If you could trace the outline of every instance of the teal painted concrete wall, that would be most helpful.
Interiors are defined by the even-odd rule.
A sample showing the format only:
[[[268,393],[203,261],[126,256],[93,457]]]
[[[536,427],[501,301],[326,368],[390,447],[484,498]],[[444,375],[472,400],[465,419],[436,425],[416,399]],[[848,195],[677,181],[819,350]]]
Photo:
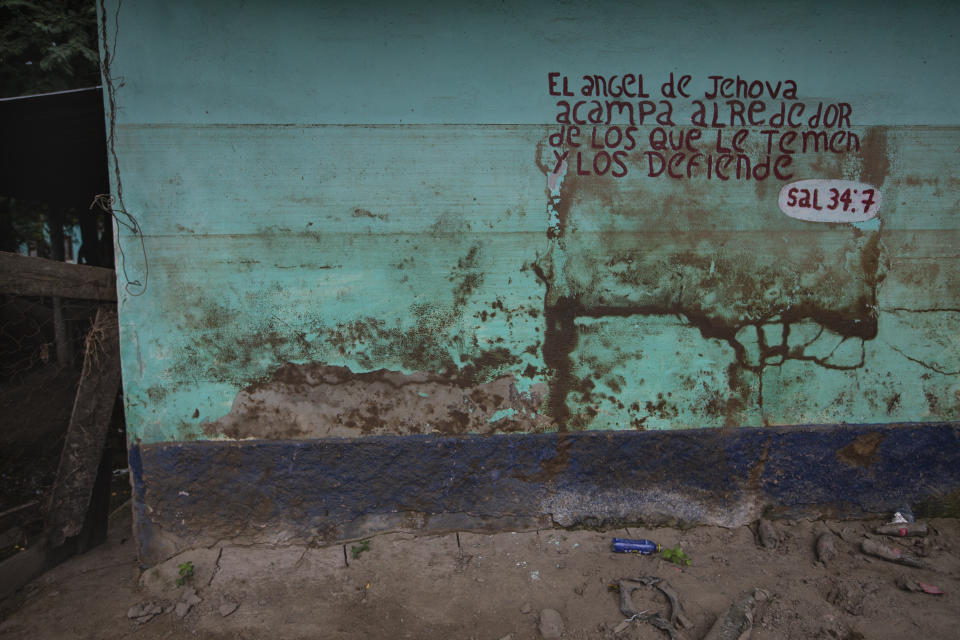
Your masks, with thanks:
[[[336,5],[329,3],[153,3],[105,3],[109,90],[114,100],[114,190],[143,229],[143,241],[120,229],[128,282],[121,282],[120,309],[125,393],[130,436],[145,443],[228,438],[300,438],[418,433],[480,433],[956,420],[960,414],[960,118],[957,114],[960,44],[952,32],[960,11],[953,3],[702,3],[471,3]],[[629,132],[625,113],[560,139],[562,100],[585,100],[583,75],[642,74],[647,98],[630,98],[636,109],[673,107],[672,125],[651,115]],[[782,187],[806,179],[854,181],[883,197],[875,218],[863,222],[815,222],[788,217],[777,203]],[[732,124],[727,97],[711,100],[712,76],[760,80],[762,107],[764,120],[781,106],[804,105],[800,127]],[[648,175],[658,126],[668,137],[699,130],[699,166],[686,178],[690,150],[671,167],[684,178]],[[740,128],[745,161],[789,158],[779,177],[722,180],[704,166],[734,174],[738,163],[723,154]],[[828,128],[808,121],[820,105],[848,104],[849,122]],[[726,127],[693,126],[694,99],[718,108]],[[835,150],[802,150],[802,134],[824,132]],[[689,74],[688,96],[664,97],[661,86]],[[620,145],[591,147],[593,127],[600,137],[625,135]],[[865,207],[859,192],[846,207]]]

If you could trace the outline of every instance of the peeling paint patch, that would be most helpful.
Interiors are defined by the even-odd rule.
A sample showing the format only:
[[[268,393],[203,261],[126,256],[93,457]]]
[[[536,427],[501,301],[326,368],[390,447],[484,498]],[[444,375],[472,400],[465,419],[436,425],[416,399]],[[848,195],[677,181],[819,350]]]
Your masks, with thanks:
[[[511,407],[499,410],[492,415],[488,420],[488,422],[494,423],[507,418],[511,418],[517,415],[517,410]]]
[[[359,218],[369,218],[376,219],[382,221],[389,221],[389,216],[385,214],[376,214],[366,209],[360,208],[355,208],[350,217]]]
[[[441,374],[422,372],[410,374],[382,369],[377,371],[356,373],[345,367],[314,363],[301,365],[288,363],[279,368],[269,379],[250,385],[237,395],[229,414],[202,425],[205,436],[237,439],[345,437],[377,435],[444,434],[448,435],[550,430],[553,425],[549,418],[539,413],[546,390],[543,385],[536,385],[526,392],[518,391],[513,376],[502,376],[488,382],[478,383],[457,373]]]
[[[853,466],[864,467],[870,467],[876,462],[879,448],[884,439],[884,434],[880,432],[872,432],[857,437],[848,445],[837,451],[837,457],[842,461]]]

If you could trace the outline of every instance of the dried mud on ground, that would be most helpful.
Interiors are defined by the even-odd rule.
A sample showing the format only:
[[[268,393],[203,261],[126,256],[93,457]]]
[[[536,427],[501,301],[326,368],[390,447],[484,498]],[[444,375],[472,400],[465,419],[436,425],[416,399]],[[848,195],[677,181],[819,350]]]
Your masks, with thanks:
[[[4,604],[0,640],[79,638],[101,639],[128,638],[272,639],[419,639],[536,640],[545,637],[619,639],[663,639],[669,634],[640,619],[626,625],[611,583],[643,576],[663,577],[681,599],[691,626],[676,635],[682,640],[700,640],[739,595],[761,587],[773,597],[756,615],[751,639],[813,639],[960,638],[960,520],[932,520],[927,538],[883,539],[918,556],[927,568],[912,568],[865,556],[859,547],[881,521],[775,521],[776,548],[762,547],[755,527],[674,529],[634,527],[604,531],[543,530],[489,535],[463,532],[431,536],[392,533],[369,538],[367,551],[360,542],[335,547],[262,549],[226,546],[187,552],[147,572],[139,572],[126,509],[114,518],[108,543],[47,573]],[[649,538],[669,547],[681,546],[692,562],[682,567],[659,558],[611,553],[610,542],[612,537]],[[632,593],[637,610],[670,616],[666,597],[656,589],[638,589]],[[836,556],[827,564],[818,563],[814,544],[821,533],[830,530],[836,534]],[[904,590],[897,582],[935,584],[945,595]],[[183,587],[177,587],[178,567],[190,561],[194,572]]]

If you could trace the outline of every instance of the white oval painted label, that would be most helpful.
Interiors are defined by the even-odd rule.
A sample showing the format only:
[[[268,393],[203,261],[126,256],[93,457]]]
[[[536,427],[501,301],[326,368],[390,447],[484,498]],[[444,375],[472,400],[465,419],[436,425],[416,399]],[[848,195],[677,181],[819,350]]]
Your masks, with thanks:
[[[805,221],[841,223],[864,222],[877,216],[882,200],[880,191],[868,184],[845,180],[808,179],[795,182],[784,186],[780,191],[778,203],[780,208],[787,216]]]

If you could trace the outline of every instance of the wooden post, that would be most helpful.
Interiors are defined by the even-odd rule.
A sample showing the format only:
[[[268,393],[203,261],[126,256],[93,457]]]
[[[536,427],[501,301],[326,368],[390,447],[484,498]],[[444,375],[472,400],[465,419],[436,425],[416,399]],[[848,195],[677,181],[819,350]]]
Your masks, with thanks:
[[[52,303],[54,323],[54,333],[57,363],[62,367],[72,367],[74,362],[72,332],[63,312],[63,299],[57,295],[52,298]]]

